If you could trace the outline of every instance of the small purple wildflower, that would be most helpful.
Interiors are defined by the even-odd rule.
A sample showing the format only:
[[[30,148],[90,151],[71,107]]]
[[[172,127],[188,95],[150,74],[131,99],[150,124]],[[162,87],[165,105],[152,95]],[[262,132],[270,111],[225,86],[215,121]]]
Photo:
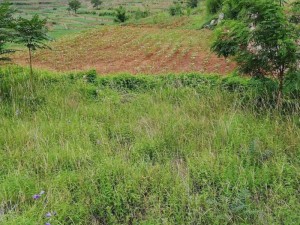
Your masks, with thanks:
[[[43,190],[38,194],[33,195],[33,199],[36,200],[40,198],[41,198],[42,195],[45,194],[45,190],[44,192]]]
[[[48,222],[46,223],[44,224],[46,225],[52,225]]]
[[[34,196],[33,194],[33,199],[36,200],[40,198],[42,196],[39,194],[35,194]]]
[[[47,214],[44,216],[48,218],[52,216],[53,215],[49,212],[47,213],[45,213]]]

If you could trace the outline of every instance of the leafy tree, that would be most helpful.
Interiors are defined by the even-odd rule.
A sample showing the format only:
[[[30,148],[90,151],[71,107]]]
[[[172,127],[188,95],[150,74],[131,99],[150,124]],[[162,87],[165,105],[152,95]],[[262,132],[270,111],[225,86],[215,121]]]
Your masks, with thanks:
[[[14,21],[13,14],[15,11],[11,8],[9,3],[7,2],[5,2],[0,4],[0,55],[1,55],[13,52],[15,51],[11,49],[7,49],[6,46],[7,42],[11,42],[13,39],[13,31],[12,29],[14,25]],[[4,60],[8,58],[5,57],[1,57],[0,60]]]
[[[38,15],[35,15],[30,19],[19,18],[16,23],[15,29],[17,33],[17,38],[16,42],[24,45],[28,48],[29,58],[31,77],[33,76],[32,61],[32,51],[39,49],[46,48],[50,48],[49,46],[44,43],[44,41],[50,40],[49,36],[47,34],[48,30],[46,25],[47,21],[46,19],[40,19]]]
[[[116,9],[116,15],[115,22],[122,23],[126,21],[127,19],[128,21],[128,18],[126,10],[123,6],[120,6],[120,7]]]
[[[77,12],[77,11],[81,6],[81,2],[78,0],[70,0],[69,3],[69,8],[74,11],[75,15]]]
[[[187,6],[191,8],[196,8],[198,6],[199,0],[188,0],[187,2]]]
[[[91,0],[91,4],[92,4],[94,8],[98,9],[101,4],[103,3],[102,0]]]
[[[226,11],[231,7],[224,7],[224,11],[227,18],[219,28],[215,32],[215,40],[212,45],[212,50],[220,56],[233,56],[237,63],[241,72],[256,76],[272,76],[277,79],[279,85],[278,96],[277,95],[278,106],[281,106],[283,94],[284,79],[286,74],[291,71],[296,70],[299,57],[297,53],[297,41],[298,37],[293,25],[288,20],[284,12],[282,7],[270,0],[258,1],[260,0],[230,0],[226,3],[234,2],[236,9],[239,9],[239,12],[234,13]]]

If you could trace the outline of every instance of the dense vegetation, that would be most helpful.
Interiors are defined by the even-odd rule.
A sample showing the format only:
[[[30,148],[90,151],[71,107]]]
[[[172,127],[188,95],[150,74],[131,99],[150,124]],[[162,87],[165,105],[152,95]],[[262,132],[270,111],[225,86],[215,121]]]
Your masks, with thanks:
[[[283,0],[212,0],[164,1],[148,0],[153,5],[142,5],[140,0],[130,2],[136,6],[130,7],[122,1],[91,0],[64,1],[49,10],[53,16],[50,23],[46,18],[18,11],[6,3],[0,5],[0,54],[3,59],[10,57],[18,63],[27,65],[27,58],[29,53],[30,68],[0,64],[0,224],[8,225],[103,224],[147,224],[259,224],[293,224],[298,225],[300,221],[300,135],[299,0],[288,3]],[[92,18],[107,17],[115,24],[51,44],[47,33],[60,13],[85,26],[86,17]],[[137,75],[123,73],[101,76],[96,71],[110,71],[111,67],[132,71]],[[27,49],[28,53],[12,56],[13,49],[21,45]],[[51,68],[65,72],[51,72],[31,67],[47,64]],[[73,68],[90,68],[89,64],[95,66],[95,70],[71,72]],[[212,51],[231,59],[218,59],[216,54],[208,50],[212,42]],[[53,51],[41,49],[34,55],[33,50],[48,48],[53,47]],[[13,1],[28,6],[31,2]],[[155,3],[159,3],[160,10],[154,10]],[[141,75],[139,71],[151,71],[146,75]],[[179,73],[196,70],[200,72]],[[163,71],[166,75],[156,75]]]
[[[48,221],[54,224],[239,224],[296,224],[299,219],[299,154],[300,138],[299,107],[280,113],[261,103],[266,95],[259,91],[260,81],[206,76],[194,74],[178,76],[120,76],[97,77],[94,72],[64,75],[40,71],[35,81],[36,86],[35,93],[29,92],[29,71],[19,68],[1,69],[0,141],[1,145],[0,185],[1,219],[2,224],[42,224]],[[48,211],[54,216],[44,218]]]
[[[284,84],[285,75],[298,69],[297,64],[299,60],[298,47],[297,41],[299,38],[297,30],[293,23],[289,21],[289,17],[284,12],[282,7],[283,1],[280,1],[280,6],[272,0],[256,1],[258,0],[229,0],[224,3],[223,10],[226,19],[219,28],[216,33],[216,39],[211,48],[220,55],[227,57],[234,56],[238,64],[240,71],[253,76],[273,76],[278,80],[280,88],[277,96],[279,105],[282,97],[282,91]]]

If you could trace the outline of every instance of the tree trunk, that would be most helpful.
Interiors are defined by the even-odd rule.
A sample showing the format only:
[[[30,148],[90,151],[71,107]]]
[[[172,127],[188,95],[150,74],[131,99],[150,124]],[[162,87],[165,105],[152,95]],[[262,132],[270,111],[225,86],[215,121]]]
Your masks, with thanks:
[[[32,51],[30,47],[28,48],[29,52],[29,56],[30,72],[29,86],[32,96],[34,93],[34,81],[33,77],[34,79],[33,75],[34,77],[33,73],[32,58]]]

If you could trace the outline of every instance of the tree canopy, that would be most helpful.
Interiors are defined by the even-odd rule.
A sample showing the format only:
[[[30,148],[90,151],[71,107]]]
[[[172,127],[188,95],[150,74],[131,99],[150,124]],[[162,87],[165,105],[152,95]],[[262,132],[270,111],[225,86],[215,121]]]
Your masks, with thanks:
[[[19,18],[16,23],[15,29],[17,34],[17,37],[15,41],[17,43],[24,44],[24,46],[28,48],[29,52],[30,65],[31,71],[31,75],[32,73],[32,51],[42,48],[49,48],[49,47],[45,42],[46,40],[50,40],[49,36],[47,34],[48,30],[46,25],[47,21],[46,19],[40,19],[38,15],[34,15],[31,19]]]
[[[215,39],[212,45],[212,50],[220,56],[230,57],[231,55],[237,63],[240,71],[247,74],[258,76],[272,76],[278,79],[279,83],[279,98],[281,98],[284,79],[285,74],[296,69],[299,56],[297,53],[297,40],[298,38],[295,27],[289,21],[282,7],[273,1],[269,0],[227,0],[224,4],[223,10],[225,14],[226,20],[215,30]]]
[[[77,11],[81,6],[81,2],[78,0],[73,0],[69,1],[69,8],[74,11],[75,15],[77,12]]]
[[[6,54],[14,51],[12,49],[8,49],[5,47],[7,43],[12,41],[14,34],[13,35],[14,20],[13,15],[14,11],[10,6],[8,2],[3,2],[5,3],[0,4],[0,55]],[[6,57],[0,57],[0,60],[9,59]]]

